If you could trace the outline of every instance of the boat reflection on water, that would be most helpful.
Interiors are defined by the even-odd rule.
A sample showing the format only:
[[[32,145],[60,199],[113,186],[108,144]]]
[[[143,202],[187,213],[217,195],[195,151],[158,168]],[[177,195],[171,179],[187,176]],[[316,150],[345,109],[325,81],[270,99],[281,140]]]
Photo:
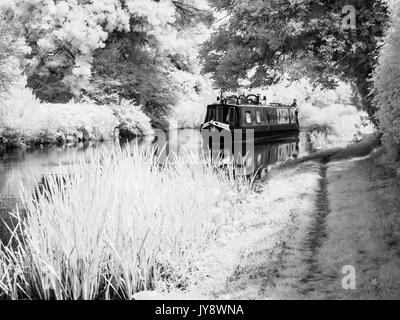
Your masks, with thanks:
[[[200,132],[195,130],[178,130],[173,132],[169,132],[167,136],[155,138],[151,143],[151,148],[159,151],[162,150],[163,155],[158,154],[159,159],[172,159],[166,155],[175,154],[182,157],[185,153],[194,153],[205,156],[199,158],[211,158],[214,164],[222,166],[228,165],[229,163],[234,164],[236,174],[251,176],[255,175],[259,178],[263,178],[270,167],[275,164],[284,162],[290,159],[298,158],[301,152],[300,141],[300,132],[296,131],[292,132],[270,134],[262,138],[254,139],[252,135],[246,135],[247,139],[244,141],[231,136],[225,130],[225,134],[218,131],[215,132],[215,136],[208,130]],[[242,138],[242,132],[238,135]]]
[[[282,163],[290,159],[298,158],[300,152],[299,147],[299,135],[297,134],[292,136],[287,136],[279,138],[275,138],[275,140],[265,140],[261,142],[256,142],[254,146],[254,154],[248,153],[246,158],[244,158],[243,167],[243,174],[251,174],[259,178],[263,179],[268,172],[271,166],[280,163]],[[246,156],[243,151],[242,155]]]
[[[206,135],[203,135],[203,147],[211,156],[214,162],[224,166],[230,163],[234,163],[235,167],[235,172],[240,175],[253,176],[263,179],[272,165],[284,162],[290,159],[294,159],[298,158],[300,153],[299,142],[299,132],[278,136],[276,135],[256,140],[252,139],[244,141],[232,142],[228,139],[228,145],[224,144],[224,139],[213,139]]]

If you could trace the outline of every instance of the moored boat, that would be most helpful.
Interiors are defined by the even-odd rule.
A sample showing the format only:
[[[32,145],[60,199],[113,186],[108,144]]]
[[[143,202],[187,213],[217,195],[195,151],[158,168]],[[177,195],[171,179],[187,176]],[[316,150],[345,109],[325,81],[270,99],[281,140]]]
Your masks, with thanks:
[[[266,97],[261,102],[260,95],[251,95],[245,96],[232,96],[225,98],[219,98],[217,103],[208,106],[205,122],[201,126],[201,130],[216,130],[221,131],[226,130],[233,133],[236,130],[253,130],[254,134],[254,139],[269,137],[273,135],[280,135],[289,133],[299,131],[299,125],[297,109],[296,107],[278,103],[274,103],[266,104]]]

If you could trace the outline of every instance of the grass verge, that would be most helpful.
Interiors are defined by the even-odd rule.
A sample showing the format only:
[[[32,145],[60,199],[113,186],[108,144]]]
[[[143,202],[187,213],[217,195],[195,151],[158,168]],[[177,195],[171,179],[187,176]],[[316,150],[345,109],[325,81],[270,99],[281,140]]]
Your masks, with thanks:
[[[309,297],[336,299],[399,299],[400,273],[400,241],[399,237],[400,231],[400,207],[398,199],[399,187],[395,172],[387,167],[387,162],[383,157],[380,150],[367,157],[336,161],[329,164],[328,175],[329,184],[328,191],[331,211],[327,221],[327,229],[329,236],[325,241],[317,257],[323,275],[315,287],[314,294]],[[342,280],[346,274],[342,273],[342,267],[352,265],[356,271],[356,290],[343,290],[342,285]]]
[[[305,271],[303,244],[303,238],[312,219],[319,178],[319,164],[312,162],[301,164],[295,168],[273,170],[267,182],[261,186],[258,193],[252,193],[236,204],[236,211],[232,213],[228,222],[222,226],[218,237],[213,245],[199,255],[194,263],[194,269],[189,286],[184,290],[166,290],[162,287],[158,287],[155,291],[138,293],[134,298],[141,299],[247,299],[296,298],[298,294],[296,289]]]

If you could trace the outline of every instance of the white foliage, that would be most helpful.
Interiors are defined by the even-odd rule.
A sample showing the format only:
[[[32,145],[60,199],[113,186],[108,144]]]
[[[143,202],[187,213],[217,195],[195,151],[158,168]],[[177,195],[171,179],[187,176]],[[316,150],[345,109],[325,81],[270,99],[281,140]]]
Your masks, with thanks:
[[[119,123],[118,128],[121,131],[129,135],[152,135],[154,132],[150,124],[151,120],[147,115],[145,115],[140,106],[136,105],[131,102],[127,100],[123,99],[119,104],[113,106],[114,115],[115,115]]]
[[[207,105],[215,101],[218,94],[211,86],[211,81],[199,74],[194,75],[190,73],[182,71],[176,71],[171,74],[178,86],[178,102],[174,109],[172,118],[177,121],[180,128],[191,128],[199,126],[204,119]]]
[[[142,112],[140,108],[125,101],[119,106],[108,106],[89,103],[45,104],[40,102],[34,95],[30,89],[26,88],[22,80],[20,85],[13,88],[0,99],[0,134],[5,144],[16,146],[45,143],[64,142],[73,142],[85,140],[107,140],[117,136],[120,128],[134,135],[152,134],[149,118]]]
[[[66,48],[75,58],[72,74],[66,76],[65,82],[77,90],[85,86],[91,75],[91,68],[92,58],[95,50],[104,47],[109,34],[115,30],[129,32],[131,17],[143,18],[146,23],[140,26],[147,32],[155,37],[159,43],[159,50],[181,50],[185,45],[177,31],[170,26],[175,22],[176,16],[175,8],[171,0],[152,1],[144,0],[107,0],[86,2],[73,0],[56,1],[52,0],[12,0],[22,30],[26,30],[25,36],[38,45],[40,51],[38,56],[45,57],[44,61],[47,67],[63,66],[66,62],[64,55],[55,55],[58,49],[66,55]],[[27,64],[33,66],[38,65],[35,60]]]
[[[293,103],[293,99],[297,99],[299,104],[301,104],[307,101],[320,107],[327,106],[333,103],[351,104],[352,90],[350,86],[340,82],[339,87],[334,90],[324,90],[319,87],[315,88],[306,80],[292,83],[288,81],[284,81],[280,84],[271,87],[265,92],[262,93],[267,96],[267,102],[277,102],[289,104]]]
[[[380,123],[380,127],[384,134],[383,140],[387,150],[395,162],[400,162],[400,86],[399,82],[400,76],[400,6],[398,1],[389,1],[392,15],[392,25],[386,36],[385,44],[381,51],[376,69],[374,75],[374,86],[376,94],[376,102],[378,110],[377,115]]]

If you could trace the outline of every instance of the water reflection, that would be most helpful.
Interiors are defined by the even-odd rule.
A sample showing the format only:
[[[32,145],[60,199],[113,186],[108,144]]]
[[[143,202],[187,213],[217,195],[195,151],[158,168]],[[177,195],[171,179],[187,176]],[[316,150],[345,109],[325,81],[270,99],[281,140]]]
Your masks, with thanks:
[[[259,178],[263,178],[269,170],[271,166],[275,164],[284,162],[290,159],[298,158],[300,153],[299,140],[299,135],[293,135],[291,136],[287,136],[272,140],[265,140],[261,143],[255,144],[254,149],[254,156],[245,159],[245,171],[250,172],[254,174]]]
[[[248,139],[248,136],[240,134],[232,137],[230,133],[222,134],[216,130],[213,134],[208,131],[203,132],[203,147],[206,153],[210,154],[215,163],[220,163],[225,164],[230,163],[234,163],[235,167],[235,171],[239,174],[249,176],[263,177],[271,165],[278,163],[284,162],[292,158],[298,158],[300,153],[300,136],[299,132],[276,136],[268,136],[254,140],[254,138]],[[251,133],[250,137],[254,137]]]

